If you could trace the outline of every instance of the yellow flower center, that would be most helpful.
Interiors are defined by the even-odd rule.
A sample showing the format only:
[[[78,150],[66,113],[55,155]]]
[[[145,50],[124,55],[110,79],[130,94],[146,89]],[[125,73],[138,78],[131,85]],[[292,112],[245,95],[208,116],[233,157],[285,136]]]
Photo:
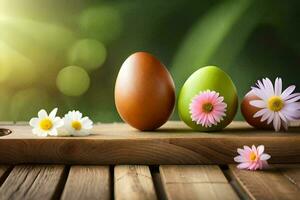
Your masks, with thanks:
[[[80,122],[78,121],[73,121],[72,123],[72,127],[76,130],[81,130],[82,126]]]
[[[47,118],[40,121],[40,125],[39,123],[41,129],[46,131],[51,129],[53,126],[53,124],[51,120]]]
[[[255,161],[257,157],[255,153],[253,152],[251,152],[250,155],[250,159],[251,161]]]
[[[213,109],[213,105],[210,103],[204,103],[202,106],[202,111],[206,113],[210,113]]]
[[[276,112],[281,110],[284,106],[284,102],[281,97],[277,96],[272,96],[274,97],[270,97],[268,101],[268,108],[271,110]]]

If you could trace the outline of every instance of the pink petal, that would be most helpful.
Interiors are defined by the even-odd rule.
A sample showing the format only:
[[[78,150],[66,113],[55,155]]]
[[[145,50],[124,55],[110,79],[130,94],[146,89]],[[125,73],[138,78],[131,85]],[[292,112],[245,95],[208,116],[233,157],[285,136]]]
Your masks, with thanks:
[[[268,162],[264,160],[261,161],[262,164],[262,168],[260,169],[265,169],[269,167]]]
[[[244,148],[244,149],[246,153],[250,153],[252,150],[250,147],[245,145]]]
[[[247,169],[250,165],[252,163],[249,163],[245,162],[247,163],[242,163],[238,165],[237,166],[238,169]]]

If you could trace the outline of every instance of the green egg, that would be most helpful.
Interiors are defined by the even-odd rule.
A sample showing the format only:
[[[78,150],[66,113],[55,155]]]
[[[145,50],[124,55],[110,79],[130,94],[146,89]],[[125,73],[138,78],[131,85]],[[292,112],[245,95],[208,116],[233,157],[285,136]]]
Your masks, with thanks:
[[[194,129],[200,131],[216,131],[221,130],[231,123],[234,118],[237,111],[238,104],[238,100],[236,88],[233,82],[229,76],[225,72],[219,68],[215,66],[206,66],[196,71],[187,79],[182,88],[179,95],[178,102],[178,110],[180,118],[189,126]],[[208,90],[218,92],[220,96],[225,97],[223,102],[227,104],[226,113],[225,111],[226,116],[218,123],[210,127],[206,127],[193,121],[191,116],[189,107],[191,102],[193,98],[201,92],[205,91]]]

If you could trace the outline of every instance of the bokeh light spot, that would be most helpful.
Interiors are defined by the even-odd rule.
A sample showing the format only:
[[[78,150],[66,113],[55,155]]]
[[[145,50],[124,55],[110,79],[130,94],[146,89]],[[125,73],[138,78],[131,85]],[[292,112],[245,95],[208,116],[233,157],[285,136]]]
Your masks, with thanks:
[[[100,42],[96,40],[92,39],[84,39],[77,41],[71,48],[68,55],[68,61],[70,65],[72,65],[81,66],[87,70],[93,70],[99,67],[105,62],[106,56],[106,49],[104,45]]]
[[[31,88],[28,89],[20,90],[15,93],[10,100],[10,111],[11,119],[18,121],[23,120],[27,121],[28,120],[33,116],[35,116],[38,111],[43,108],[47,110],[49,110],[52,106],[53,108],[53,102],[52,102],[50,97],[46,91],[41,89]]]
[[[80,28],[84,34],[103,42],[106,43],[116,40],[120,35],[122,27],[122,21],[119,11],[114,8],[110,6],[101,6],[97,7],[94,7],[84,10],[80,16],[79,23]]]
[[[64,68],[58,73],[58,75],[56,81],[57,86],[61,93],[68,96],[79,96],[86,92],[88,90],[90,83],[90,79],[88,74],[83,68],[76,66],[69,66]]]

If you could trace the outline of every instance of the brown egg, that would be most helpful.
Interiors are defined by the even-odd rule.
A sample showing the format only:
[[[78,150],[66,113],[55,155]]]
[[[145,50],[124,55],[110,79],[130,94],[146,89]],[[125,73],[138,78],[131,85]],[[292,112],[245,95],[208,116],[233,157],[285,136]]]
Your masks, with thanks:
[[[242,101],[241,106],[241,111],[246,121],[252,126],[258,128],[266,129],[270,129],[272,128],[272,124],[267,125],[267,121],[261,122],[261,117],[254,118],[253,115],[261,109],[250,105],[250,101],[255,100],[259,100],[260,98],[255,95],[252,91],[251,91],[247,93]]]
[[[117,78],[115,86],[115,103],[118,113],[125,122],[138,129],[143,131],[156,129],[163,125],[169,118],[173,111],[175,102],[175,88],[173,80],[166,67],[162,63],[149,53],[143,52],[137,52],[128,57],[122,65]]]

